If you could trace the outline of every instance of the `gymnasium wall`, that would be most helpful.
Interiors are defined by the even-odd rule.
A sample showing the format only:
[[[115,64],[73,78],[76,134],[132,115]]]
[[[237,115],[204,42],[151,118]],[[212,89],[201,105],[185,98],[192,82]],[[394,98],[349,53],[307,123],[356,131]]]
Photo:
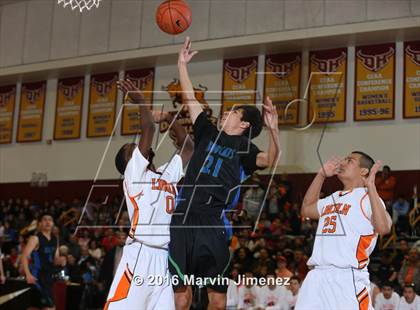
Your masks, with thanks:
[[[88,84],[85,82],[85,94],[83,108],[81,140],[54,141],[49,145],[46,140],[51,139],[53,135],[57,79],[50,79],[47,84],[47,93],[43,135],[43,141],[31,143],[16,143],[0,146],[0,182],[28,182],[33,172],[46,172],[49,180],[90,180],[96,177],[100,179],[114,179],[118,177],[113,162],[114,154],[123,143],[133,141],[134,137],[120,135],[120,122],[117,123],[116,134],[112,139],[104,138],[86,138],[86,122],[88,102]],[[399,42],[397,48],[396,115],[394,121],[353,122],[353,97],[354,65],[354,47],[349,47],[347,106],[347,121],[343,123],[331,124],[327,126],[320,148],[322,159],[335,155],[342,155],[354,150],[364,150],[377,159],[381,159],[395,170],[420,170],[420,121],[402,118],[401,60],[402,46]],[[281,128],[281,140],[283,152],[277,172],[299,173],[316,172],[319,166],[316,150],[324,126],[319,125],[301,132],[290,128]],[[192,63],[190,71],[194,85],[203,84],[211,90],[220,90],[222,82],[222,59],[211,61]],[[160,90],[162,85],[167,85],[178,73],[175,65],[157,65],[156,70],[155,89]],[[160,146],[157,150],[156,163],[163,163],[175,150],[170,139],[161,134],[157,137]],[[166,92],[157,92],[155,96],[154,105],[164,104],[166,110],[174,110]],[[214,104],[213,109],[216,116],[220,112],[220,94],[214,93],[206,96],[210,104]],[[268,140],[267,131],[263,132],[254,142],[262,149],[266,149]],[[14,134],[16,131],[18,114],[16,105],[14,127]],[[306,108],[302,105],[301,118],[305,118]],[[119,94],[117,110],[120,110],[122,98]],[[258,81],[258,88],[261,94],[262,82],[261,77]],[[302,77],[302,85],[306,85],[306,77]],[[307,72],[305,63],[303,72]],[[105,159],[101,164],[103,153]],[[17,101],[19,103],[19,87]],[[260,64],[264,61],[260,57]],[[110,139],[110,143],[108,149],[107,144]]]
[[[155,24],[155,12],[161,0],[103,0],[99,8],[82,14],[57,6],[55,0],[16,0],[1,7],[0,30],[0,67],[6,67],[57,60],[89,55],[97,55],[119,51],[170,45],[184,41],[182,36],[169,36],[159,31]],[[410,18],[420,16],[420,2],[415,0],[260,0],[188,0],[193,12],[193,24],[186,33],[196,41],[201,41],[268,33],[284,33],[299,29],[308,29],[379,21],[392,20],[399,24],[408,22]]]
[[[18,85],[16,102],[19,102],[21,82],[28,80],[27,76],[38,70],[48,70],[41,80],[48,79],[42,142],[0,145],[0,183],[29,182],[32,172],[46,172],[50,181],[109,179],[118,179],[113,163],[114,154],[123,143],[133,141],[133,137],[120,135],[120,123],[117,123],[116,134],[107,146],[108,138],[86,138],[86,123],[88,103],[88,83],[90,74],[86,73],[81,135],[80,140],[54,141],[50,145],[45,142],[53,137],[57,77],[62,67],[84,63],[96,63],[129,55],[113,53],[119,50],[131,50],[130,56],[148,52],[173,54],[169,57],[156,58],[153,63],[156,69],[155,90],[159,90],[177,76],[176,49],[167,45],[180,42],[181,37],[172,38],[157,31],[154,24],[154,10],[160,1],[103,0],[100,8],[83,14],[58,7],[55,0],[31,0],[0,6],[0,77],[15,76]],[[345,29],[350,37],[356,26],[366,28],[379,27],[382,21],[396,28],[410,22],[420,24],[420,3],[415,1],[249,1],[234,0],[230,1],[189,1],[194,13],[194,23],[187,33],[197,40],[208,40],[196,44],[211,48],[212,44],[217,45],[218,39],[238,36],[244,39],[240,42],[255,41],[255,33],[271,33],[281,41],[293,30],[300,29],[308,37],[315,28],[327,44],[323,48],[336,47],[338,43],[329,38],[333,28],[337,31],[337,24],[352,24]],[[353,150],[364,150],[376,158],[381,159],[395,170],[420,170],[420,121],[402,119],[402,41],[396,38],[397,45],[395,121],[353,122],[354,44],[341,45],[348,46],[347,111],[346,122],[328,125],[320,149],[321,158],[345,154]],[[310,173],[319,170],[319,160],[315,152],[324,127],[317,125],[305,131],[298,131],[288,128],[281,128],[281,138],[283,153],[276,173]],[[222,83],[222,63],[223,53],[216,53],[204,58],[200,58],[189,67],[194,85],[203,84],[210,90],[220,90]],[[171,140],[165,139],[157,151],[156,163],[163,163],[174,150]],[[307,64],[309,47],[304,44],[298,50],[303,52],[302,89],[306,86],[308,69]],[[164,104],[166,110],[172,110],[167,92],[155,93],[154,105]],[[205,94],[217,117],[220,109],[220,94]],[[254,142],[261,148],[265,150],[268,138],[265,131]],[[108,63],[106,71],[111,72],[121,69],[121,64]],[[16,103],[13,135],[16,136],[18,107]],[[94,72],[94,66],[87,65],[82,68],[82,72]],[[259,63],[261,72],[265,53],[260,51]],[[262,74],[258,81],[258,89],[261,95],[263,80]],[[139,59],[137,68],[151,65]],[[300,108],[301,119],[305,118],[306,106]],[[221,45],[234,46],[227,38]],[[120,110],[122,98],[120,94],[116,110]],[[232,56],[242,56],[233,52]],[[279,52],[288,51],[283,48]]]

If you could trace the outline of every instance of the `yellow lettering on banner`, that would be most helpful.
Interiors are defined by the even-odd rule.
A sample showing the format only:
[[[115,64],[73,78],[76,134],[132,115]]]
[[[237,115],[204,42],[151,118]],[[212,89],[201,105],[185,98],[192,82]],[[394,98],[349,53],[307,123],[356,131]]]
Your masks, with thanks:
[[[14,111],[16,96],[16,86],[10,86],[0,87],[0,144],[12,143],[13,123],[13,119]]]
[[[77,77],[79,78],[74,78],[59,80],[57,90],[56,111],[55,115],[54,138],[55,140],[76,139],[80,137],[82,110],[83,99],[84,77]]]
[[[95,137],[110,136],[114,127],[116,108],[117,88],[116,83],[118,79],[118,73],[113,73],[111,74],[107,74],[92,76],[90,86],[90,91],[88,120],[87,137]]]
[[[40,141],[42,138],[42,132],[44,112],[45,98],[46,82],[40,82],[36,83],[30,83],[22,85],[18,124],[17,142],[31,142]]]
[[[394,95],[395,53],[395,44],[386,44],[382,45],[367,47],[356,47],[356,68],[355,89],[354,112],[354,120],[359,121],[390,119],[394,119]]]
[[[405,72],[404,81],[404,88],[403,92],[404,104],[403,113],[405,118],[420,118],[420,63],[419,59],[420,49],[420,41],[416,42],[406,42],[404,45],[404,74]]]

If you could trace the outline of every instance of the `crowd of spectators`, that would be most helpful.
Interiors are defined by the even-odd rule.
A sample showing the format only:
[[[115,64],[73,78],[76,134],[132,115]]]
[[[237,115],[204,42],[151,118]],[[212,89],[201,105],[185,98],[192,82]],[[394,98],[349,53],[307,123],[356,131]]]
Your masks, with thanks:
[[[80,309],[90,309],[101,308],[106,298],[127,237],[126,231],[130,223],[125,207],[121,202],[122,196],[117,196],[105,204],[100,201],[89,203],[83,212],[83,204],[80,199],[74,199],[71,203],[66,203],[57,198],[51,202],[35,202],[19,198],[0,201],[0,236],[5,278],[16,278],[21,277],[20,263],[22,250],[28,236],[36,230],[36,218],[43,212],[49,212],[54,216],[55,222],[53,233],[59,240],[60,248],[60,255],[66,257],[66,265],[62,271],[63,279],[80,285],[83,289],[80,305]],[[301,284],[309,270],[306,264],[311,253],[318,222],[301,219],[299,201],[292,201],[291,185],[285,176],[270,184],[268,189],[255,174],[248,183],[249,187],[244,192],[237,209],[233,212],[226,213],[233,229],[231,244],[232,259],[229,277],[235,281],[241,276],[260,278],[278,277],[293,279],[292,283],[281,289],[287,304],[284,309],[292,309]],[[409,295],[410,286],[419,293],[420,279],[419,243],[413,245],[413,239],[406,239],[414,233],[408,222],[408,213],[413,206],[404,197],[397,195],[395,200],[392,188],[396,181],[390,174],[390,170],[384,169],[377,182],[378,190],[386,203],[388,210],[393,217],[400,239],[396,248],[382,251],[376,249],[374,255],[379,261],[369,264],[373,288],[372,292],[381,302],[399,294]],[[242,285],[238,288],[233,281],[228,293],[229,307],[249,309],[258,306],[262,297],[275,289],[271,287],[267,293],[257,287]],[[200,301],[194,301],[197,308]],[[392,289],[391,295],[386,289]]]

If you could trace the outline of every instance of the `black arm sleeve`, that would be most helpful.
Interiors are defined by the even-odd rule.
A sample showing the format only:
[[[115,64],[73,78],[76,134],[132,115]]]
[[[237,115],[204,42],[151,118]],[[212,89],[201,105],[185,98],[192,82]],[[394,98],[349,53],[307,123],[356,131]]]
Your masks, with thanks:
[[[242,152],[240,155],[242,165],[244,169],[244,171],[247,176],[251,175],[259,168],[256,163],[258,153],[262,152],[256,145],[249,141],[249,149],[248,151],[248,146],[244,149],[247,151]]]
[[[203,110],[198,116],[195,121],[193,125],[193,129],[194,141],[197,145],[199,143],[202,138],[209,135],[215,131],[217,131],[217,129],[210,121],[207,117],[205,112]]]

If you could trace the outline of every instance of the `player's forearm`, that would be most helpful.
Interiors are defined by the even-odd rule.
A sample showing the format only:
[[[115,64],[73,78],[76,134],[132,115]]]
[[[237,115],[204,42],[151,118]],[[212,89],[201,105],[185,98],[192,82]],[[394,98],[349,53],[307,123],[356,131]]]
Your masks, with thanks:
[[[153,120],[153,116],[152,115],[151,110],[148,104],[147,103],[146,105],[144,100],[141,100],[141,102],[138,102],[139,106],[140,118],[141,116],[140,123],[140,129],[143,130],[150,128],[153,128],[154,130],[155,125]]]
[[[270,129],[270,139],[269,146],[267,151],[268,157],[268,167],[272,167],[276,165],[281,155],[280,143],[279,138],[279,132],[278,128],[273,128],[275,129]]]
[[[305,194],[302,204],[301,213],[303,217],[309,217],[309,215],[319,211],[312,209],[315,208],[319,199],[320,194],[323,184],[325,180],[325,176],[320,172],[318,172],[307,191]]]
[[[375,231],[381,235],[385,235],[389,233],[392,225],[392,221],[388,213],[384,207],[383,208],[382,202],[378,193],[377,192],[376,187],[373,185],[368,187],[368,194],[371,206],[372,213],[371,220],[373,226]]]
[[[180,82],[183,93],[183,97],[185,100],[191,117],[193,124],[197,117],[203,110],[200,103],[196,100],[193,86],[188,73],[187,64],[179,61],[178,66]]]
[[[27,259],[26,255],[22,254],[22,264],[23,270],[25,274],[25,276],[31,275],[31,273],[29,269],[28,257]]]

